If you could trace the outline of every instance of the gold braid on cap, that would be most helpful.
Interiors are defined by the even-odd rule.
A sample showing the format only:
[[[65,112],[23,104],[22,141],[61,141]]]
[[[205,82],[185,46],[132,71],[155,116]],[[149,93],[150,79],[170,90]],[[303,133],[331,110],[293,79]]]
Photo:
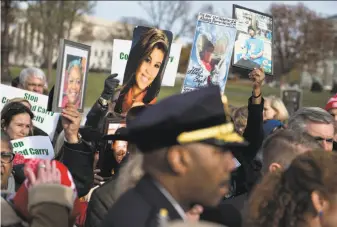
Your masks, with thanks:
[[[225,142],[242,142],[245,140],[240,135],[235,132],[234,131],[234,125],[231,123],[228,123],[217,126],[214,126],[209,128],[201,129],[189,132],[184,132],[180,134],[177,138],[177,140],[180,144],[184,144],[194,142],[202,141],[208,139],[214,139],[221,140]]]

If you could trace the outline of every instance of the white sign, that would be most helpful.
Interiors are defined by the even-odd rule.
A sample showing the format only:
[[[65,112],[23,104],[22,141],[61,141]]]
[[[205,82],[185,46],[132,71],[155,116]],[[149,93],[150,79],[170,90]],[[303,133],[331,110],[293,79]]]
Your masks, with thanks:
[[[17,98],[23,98],[29,101],[32,107],[31,109],[34,114],[33,125],[39,128],[48,134],[51,139],[53,138],[57,124],[60,115],[61,114],[47,111],[48,100],[48,96],[20,89],[13,87],[0,84],[0,92],[1,90],[0,96],[1,100],[0,107],[1,111],[3,107],[10,99]]]
[[[128,56],[130,52],[132,41],[126,40],[114,39],[113,46],[113,54],[112,59],[111,74],[118,73],[117,79],[119,79],[121,85],[123,82],[124,74],[127,62]],[[163,78],[162,82],[162,86],[175,86],[175,80],[177,73],[180,56],[182,45],[176,43],[172,43],[170,50],[170,54]]]
[[[12,140],[11,142],[13,147],[13,151],[16,155],[16,153],[23,155],[26,158],[30,159],[33,158],[37,158],[47,160],[52,160],[54,157],[54,150],[51,142],[48,136],[30,136],[32,137],[27,137],[20,139]]]

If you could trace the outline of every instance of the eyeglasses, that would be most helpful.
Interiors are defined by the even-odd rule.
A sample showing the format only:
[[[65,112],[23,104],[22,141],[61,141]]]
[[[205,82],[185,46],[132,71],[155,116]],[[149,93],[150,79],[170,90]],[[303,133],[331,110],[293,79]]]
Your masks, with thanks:
[[[12,162],[15,156],[15,154],[10,152],[1,152],[0,154],[1,158],[1,162],[6,163],[7,163],[7,164]]]
[[[315,140],[319,142],[321,142],[325,141],[329,143],[333,143],[333,138],[329,138],[325,139],[327,138],[318,137],[314,137]]]

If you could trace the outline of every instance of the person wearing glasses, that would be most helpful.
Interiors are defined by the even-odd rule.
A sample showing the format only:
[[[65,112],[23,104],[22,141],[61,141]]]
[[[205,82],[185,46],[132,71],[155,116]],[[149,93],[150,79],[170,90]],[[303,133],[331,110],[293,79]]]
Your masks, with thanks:
[[[334,119],[335,120],[335,124],[337,127],[337,93],[336,95],[330,98],[327,103],[325,107],[325,110],[329,112]],[[333,144],[333,150],[336,151],[337,151],[337,133],[335,133]]]
[[[44,93],[47,88],[48,91],[48,85],[46,77],[44,73],[41,69],[32,67],[28,68],[25,68],[20,72],[19,81],[18,87],[22,89],[41,94],[45,94]]]
[[[316,141],[320,143],[324,150],[329,151],[333,151],[333,144],[335,132],[335,121],[331,114],[325,110],[321,108],[317,107],[303,107],[294,113],[288,122],[288,128],[293,130],[301,134],[306,133],[313,137]]]
[[[12,162],[15,156],[13,152],[12,146],[10,142],[10,138],[5,131],[1,130],[1,182],[1,189],[2,193],[5,192],[13,193],[14,192],[16,187],[14,177],[12,174],[13,163]]]

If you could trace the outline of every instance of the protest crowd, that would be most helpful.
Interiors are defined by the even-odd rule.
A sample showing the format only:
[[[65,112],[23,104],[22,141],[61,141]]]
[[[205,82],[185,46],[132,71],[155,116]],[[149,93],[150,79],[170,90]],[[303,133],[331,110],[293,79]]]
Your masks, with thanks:
[[[33,227],[57,226],[106,227],[224,226],[231,227],[337,227],[337,139],[337,96],[325,101],[325,108],[314,107],[302,107],[290,115],[282,100],[278,97],[264,95],[264,83],[266,76],[264,69],[255,67],[248,71],[252,91],[245,106],[233,106],[220,85],[204,81],[206,85],[156,101],[172,38],[159,29],[150,29],[138,44],[131,50],[125,73],[130,78],[123,82],[117,78],[118,74],[112,74],[105,79],[104,86],[99,88],[102,92],[90,109],[83,124],[83,97],[87,62],[83,58],[67,60],[65,85],[49,87],[44,72],[38,68],[26,68],[13,78],[11,86],[1,85],[2,100],[1,119],[1,226],[10,227],[28,226]],[[206,71],[212,75],[212,65],[208,60],[217,46],[208,46],[202,53]],[[225,60],[219,66],[229,67]],[[216,74],[221,76],[222,71],[217,68]]]

